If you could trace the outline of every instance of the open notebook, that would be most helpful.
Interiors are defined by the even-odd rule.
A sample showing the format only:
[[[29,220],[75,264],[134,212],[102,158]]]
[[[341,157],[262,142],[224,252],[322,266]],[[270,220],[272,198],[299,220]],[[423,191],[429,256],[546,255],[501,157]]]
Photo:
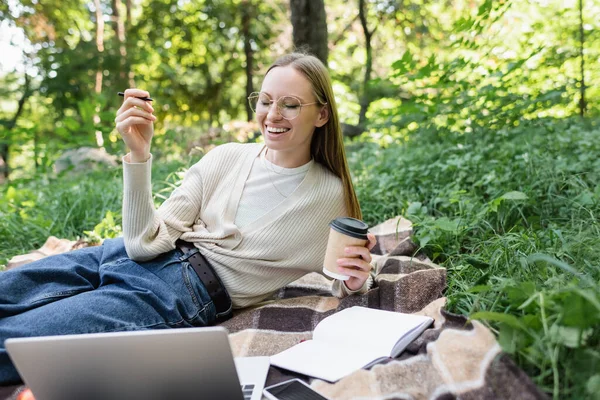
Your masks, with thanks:
[[[334,314],[322,320],[315,328],[312,340],[305,341],[271,357],[271,364],[286,369],[310,376],[334,382],[358,369],[367,368],[390,357],[396,357],[434,321],[429,317],[361,307],[351,307]]]

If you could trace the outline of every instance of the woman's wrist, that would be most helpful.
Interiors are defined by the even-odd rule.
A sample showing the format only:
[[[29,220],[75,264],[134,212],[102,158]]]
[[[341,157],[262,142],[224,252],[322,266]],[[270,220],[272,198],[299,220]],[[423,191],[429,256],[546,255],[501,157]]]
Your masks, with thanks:
[[[352,285],[352,283],[349,287],[347,281],[342,281],[347,290],[354,292],[355,292],[361,289],[364,285],[366,281],[365,279],[365,281],[361,283],[358,287],[354,288],[356,285]],[[351,285],[352,287],[350,287]]]
[[[129,160],[128,161],[132,163],[145,163],[150,157],[150,153],[148,152],[135,152],[131,151],[128,155]]]

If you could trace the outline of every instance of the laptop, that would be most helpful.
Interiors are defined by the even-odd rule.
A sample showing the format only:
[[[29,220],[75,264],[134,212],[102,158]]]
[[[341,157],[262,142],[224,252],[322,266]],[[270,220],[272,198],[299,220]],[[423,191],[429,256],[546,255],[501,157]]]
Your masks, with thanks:
[[[257,357],[233,358],[226,330],[221,327],[206,327],[72,335],[6,339],[5,345],[9,355],[25,383],[32,391],[37,400],[87,399],[92,400],[126,400],[207,399],[260,400],[269,367],[269,357]]]

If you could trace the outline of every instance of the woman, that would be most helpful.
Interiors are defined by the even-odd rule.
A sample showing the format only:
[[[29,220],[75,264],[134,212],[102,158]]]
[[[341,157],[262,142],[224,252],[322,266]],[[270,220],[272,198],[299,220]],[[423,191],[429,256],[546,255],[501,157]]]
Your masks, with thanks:
[[[231,309],[249,306],[267,298],[280,288],[310,272],[321,271],[331,219],[345,215],[360,218],[361,214],[348,172],[337,111],[327,70],[319,60],[309,55],[295,53],[279,58],[267,72],[260,92],[249,97],[266,144],[227,144],[215,148],[189,169],[182,183],[156,211],[153,205],[150,174],[152,158],[150,151],[155,117],[150,103],[139,98],[151,95],[140,89],[127,89],[122,107],[117,112],[116,125],[130,151],[124,158],[123,239],[106,240],[101,247],[88,248],[43,259],[0,275],[0,384],[18,383],[19,377],[4,349],[4,339],[15,337],[202,326],[209,325],[231,317]],[[338,259],[340,273],[351,276],[347,281],[335,281],[331,290],[337,297],[366,292],[370,283],[370,250],[375,244],[374,236],[370,235],[367,247],[348,247],[348,258]]]

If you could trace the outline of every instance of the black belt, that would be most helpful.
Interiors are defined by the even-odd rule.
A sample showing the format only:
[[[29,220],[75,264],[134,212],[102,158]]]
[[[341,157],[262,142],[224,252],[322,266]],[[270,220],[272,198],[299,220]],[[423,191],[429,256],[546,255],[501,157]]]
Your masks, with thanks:
[[[232,302],[224,286],[218,276],[205,258],[193,244],[182,240],[177,240],[176,245],[184,254],[179,259],[189,262],[190,266],[193,268],[205,287],[215,306],[216,312],[216,322],[222,322],[232,317]]]

